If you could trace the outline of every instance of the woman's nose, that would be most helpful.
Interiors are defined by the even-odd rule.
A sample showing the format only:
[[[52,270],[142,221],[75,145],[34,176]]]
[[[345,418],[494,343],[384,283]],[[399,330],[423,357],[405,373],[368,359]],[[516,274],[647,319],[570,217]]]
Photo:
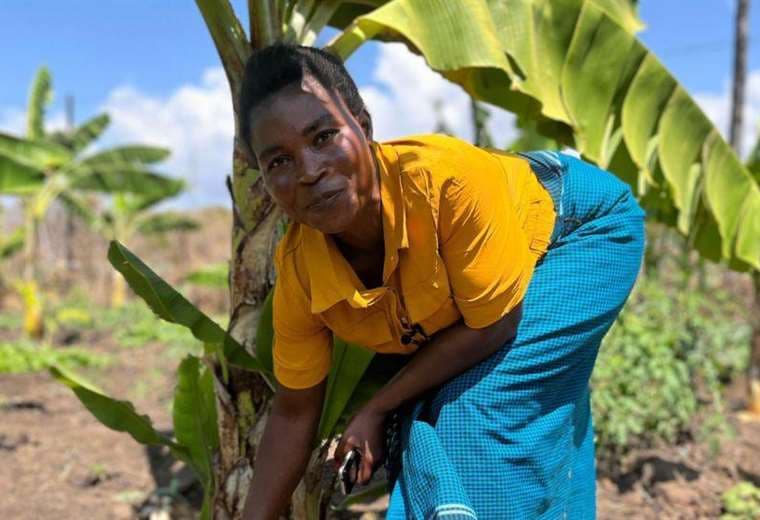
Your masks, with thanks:
[[[327,168],[324,163],[317,157],[307,155],[303,156],[301,173],[299,176],[299,182],[306,184],[313,184],[319,181],[323,177],[327,170]]]

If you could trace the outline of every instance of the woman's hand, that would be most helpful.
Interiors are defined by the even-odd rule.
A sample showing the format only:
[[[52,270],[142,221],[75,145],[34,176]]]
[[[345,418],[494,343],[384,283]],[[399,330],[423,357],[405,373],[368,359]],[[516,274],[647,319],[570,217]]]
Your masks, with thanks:
[[[384,428],[385,413],[371,407],[365,406],[350,420],[336,449],[335,456],[336,468],[340,467],[346,454],[353,448],[358,448],[361,453],[361,465],[358,472],[357,483],[364,485],[370,480],[374,471],[383,459],[385,449]]]

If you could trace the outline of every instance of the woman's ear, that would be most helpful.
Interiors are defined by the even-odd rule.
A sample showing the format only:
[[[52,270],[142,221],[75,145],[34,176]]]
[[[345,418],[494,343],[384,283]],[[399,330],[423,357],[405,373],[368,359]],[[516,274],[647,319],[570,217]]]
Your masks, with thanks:
[[[373,133],[372,120],[370,115],[366,108],[363,108],[361,112],[358,117],[358,120],[364,132],[366,139],[371,142],[373,138]]]

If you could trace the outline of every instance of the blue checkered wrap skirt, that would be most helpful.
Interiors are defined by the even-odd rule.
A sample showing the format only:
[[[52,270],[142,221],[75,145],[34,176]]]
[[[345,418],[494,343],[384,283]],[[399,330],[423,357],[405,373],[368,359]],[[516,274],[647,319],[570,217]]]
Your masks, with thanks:
[[[488,358],[449,381],[410,406],[400,425],[400,471],[393,485],[386,519],[466,519],[495,520],[518,519],[587,519],[595,517],[595,467],[594,436],[590,405],[589,380],[602,338],[616,319],[638,275],[644,248],[644,214],[627,185],[612,174],[564,153],[532,152],[524,155],[554,200],[557,218],[549,249],[536,268],[523,302],[523,315],[515,337]]]

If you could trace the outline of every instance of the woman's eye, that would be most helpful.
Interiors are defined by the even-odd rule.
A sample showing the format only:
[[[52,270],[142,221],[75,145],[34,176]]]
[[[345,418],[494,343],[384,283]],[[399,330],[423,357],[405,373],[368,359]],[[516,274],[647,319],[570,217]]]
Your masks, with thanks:
[[[328,129],[330,130],[325,130],[316,135],[315,142],[317,144],[321,144],[326,141],[339,132],[337,129]]]
[[[285,162],[285,158],[281,157],[275,157],[268,165],[268,170],[271,170],[276,168]]]

